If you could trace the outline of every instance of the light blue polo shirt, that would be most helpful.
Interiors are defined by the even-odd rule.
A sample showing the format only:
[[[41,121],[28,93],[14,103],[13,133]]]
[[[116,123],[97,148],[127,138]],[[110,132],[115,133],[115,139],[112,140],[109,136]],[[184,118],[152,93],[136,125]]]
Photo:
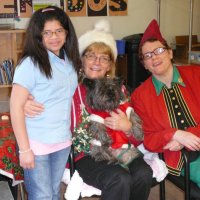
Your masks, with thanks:
[[[52,69],[52,78],[48,79],[45,75],[40,72],[39,67],[35,66],[29,57],[24,60],[21,64],[17,66],[14,77],[13,82],[18,84],[26,88],[34,97],[36,101],[42,103],[45,108],[44,112],[34,118],[30,118],[26,117],[26,126],[29,138],[36,141],[43,143],[49,144],[65,142],[66,140],[71,139],[71,133],[70,129],[71,119],[71,106],[72,98],[78,83],[77,78],[77,74],[70,63],[65,54],[65,60],[61,59],[54,54],[52,52],[48,51],[49,58]]]

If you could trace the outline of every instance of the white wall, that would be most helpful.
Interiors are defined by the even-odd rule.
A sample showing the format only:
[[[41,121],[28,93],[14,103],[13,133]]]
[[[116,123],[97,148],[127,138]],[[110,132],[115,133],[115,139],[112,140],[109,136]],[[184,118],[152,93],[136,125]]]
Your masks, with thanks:
[[[125,36],[137,33],[142,33],[153,18],[157,18],[157,6],[158,0],[128,0],[128,16],[105,17],[110,21],[113,34],[116,39],[120,39]],[[160,25],[161,31],[167,40],[169,44],[174,42],[174,35],[185,35],[189,34],[189,18],[190,4],[190,0],[161,0],[161,6]],[[75,27],[78,37],[87,30],[92,29],[93,25],[95,21],[104,17],[70,17]],[[197,34],[200,38],[200,0],[194,0],[193,21],[193,34]],[[23,19],[19,22],[9,19],[4,20],[0,18],[1,22],[0,23],[15,23],[15,28],[25,28],[28,21],[28,19]]]
[[[163,34],[168,41],[174,41],[174,36],[177,35],[188,35],[189,33],[190,10],[190,0],[160,0],[162,1],[161,6],[161,14],[160,19],[161,17],[161,23],[160,27]],[[200,0],[194,0],[193,3],[193,27],[192,34],[195,34],[199,36],[199,41],[200,39]]]

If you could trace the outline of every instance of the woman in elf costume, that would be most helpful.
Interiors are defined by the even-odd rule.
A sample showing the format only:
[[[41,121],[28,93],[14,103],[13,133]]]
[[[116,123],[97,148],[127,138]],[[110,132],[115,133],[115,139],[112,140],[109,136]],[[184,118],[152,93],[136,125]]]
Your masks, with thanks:
[[[192,180],[200,186],[200,171],[198,170],[200,167],[200,125],[200,114],[199,116],[200,108],[200,68],[196,66],[177,66],[172,63],[173,55],[172,50],[168,45],[166,41],[161,34],[156,20],[153,20],[149,25],[143,35],[139,48],[139,57],[145,68],[151,72],[152,76],[150,77],[133,92],[131,98],[134,109],[141,118],[143,122],[144,138],[144,145],[149,151],[158,152],[164,152],[165,161],[168,167],[169,173],[178,176],[180,175],[183,167],[183,160],[180,149],[185,148],[190,151],[190,156],[193,161],[191,164],[191,170],[190,175]]]

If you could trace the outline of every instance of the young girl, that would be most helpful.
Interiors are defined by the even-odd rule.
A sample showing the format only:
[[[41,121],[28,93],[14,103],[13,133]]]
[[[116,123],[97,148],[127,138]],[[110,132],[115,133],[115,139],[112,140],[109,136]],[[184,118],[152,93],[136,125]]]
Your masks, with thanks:
[[[22,57],[16,69],[13,82],[13,87],[11,95],[11,105],[10,109],[13,127],[19,148],[20,165],[24,168],[24,180],[28,195],[28,200],[37,200],[41,199],[46,200],[59,200],[60,184],[70,149],[71,142],[70,121],[70,112],[72,97],[77,86],[77,71],[79,71],[80,63],[77,40],[74,28],[69,18],[62,9],[53,6],[38,10],[34,13],[27,28],[25,45]],[[25,117],[23,108],[29,94],[33,95],[37,101],[42,102],[45,108],[43,113],[33,118]]]

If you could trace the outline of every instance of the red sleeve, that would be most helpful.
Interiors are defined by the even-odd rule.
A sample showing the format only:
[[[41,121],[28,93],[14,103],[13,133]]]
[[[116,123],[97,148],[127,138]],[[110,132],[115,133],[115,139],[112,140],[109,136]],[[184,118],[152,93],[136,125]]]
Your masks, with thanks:
[[[150,151],[155,152],[163,152],[163,147],[170,141],[174,134],[177,129],[171,128],[169,123],[168,116],[164,113],[166,112],[167,113],[164,108],[163,106],[158,103],[160,101],[151,102],[155,99],[151,99],[151,96],[149,96],[138,90],[131,94],[131,102],[135,112],[139,115],[143,123],[144,139],[144,144],[146,148]],[[150,101],[151,103],[149,104]]]
[[[76,90],[73,97],[72,101],[71,112],[71,132],[73,133],[74,128],[75,128],[74,124],[76,120],[74,117],[76,117],[76,105],[75,107],[76,103],[75,103],[77,100],[77,88]]]
[[[186,131],[190,132],[199,137],[200,137],[200,125],[199,124],[195,127],[190,127],[187,129],[186,130]]]
[[[71,111],[71,128],[72,134],[75,127],[79,121],[81,116],[81,112],[80,108],[81,106],[81,102],[79,93],[78,88],[79,86],[80,91],[81,89],[81,85],[79,85],[76,90],[75,91],[74,95],[73,96]]]

